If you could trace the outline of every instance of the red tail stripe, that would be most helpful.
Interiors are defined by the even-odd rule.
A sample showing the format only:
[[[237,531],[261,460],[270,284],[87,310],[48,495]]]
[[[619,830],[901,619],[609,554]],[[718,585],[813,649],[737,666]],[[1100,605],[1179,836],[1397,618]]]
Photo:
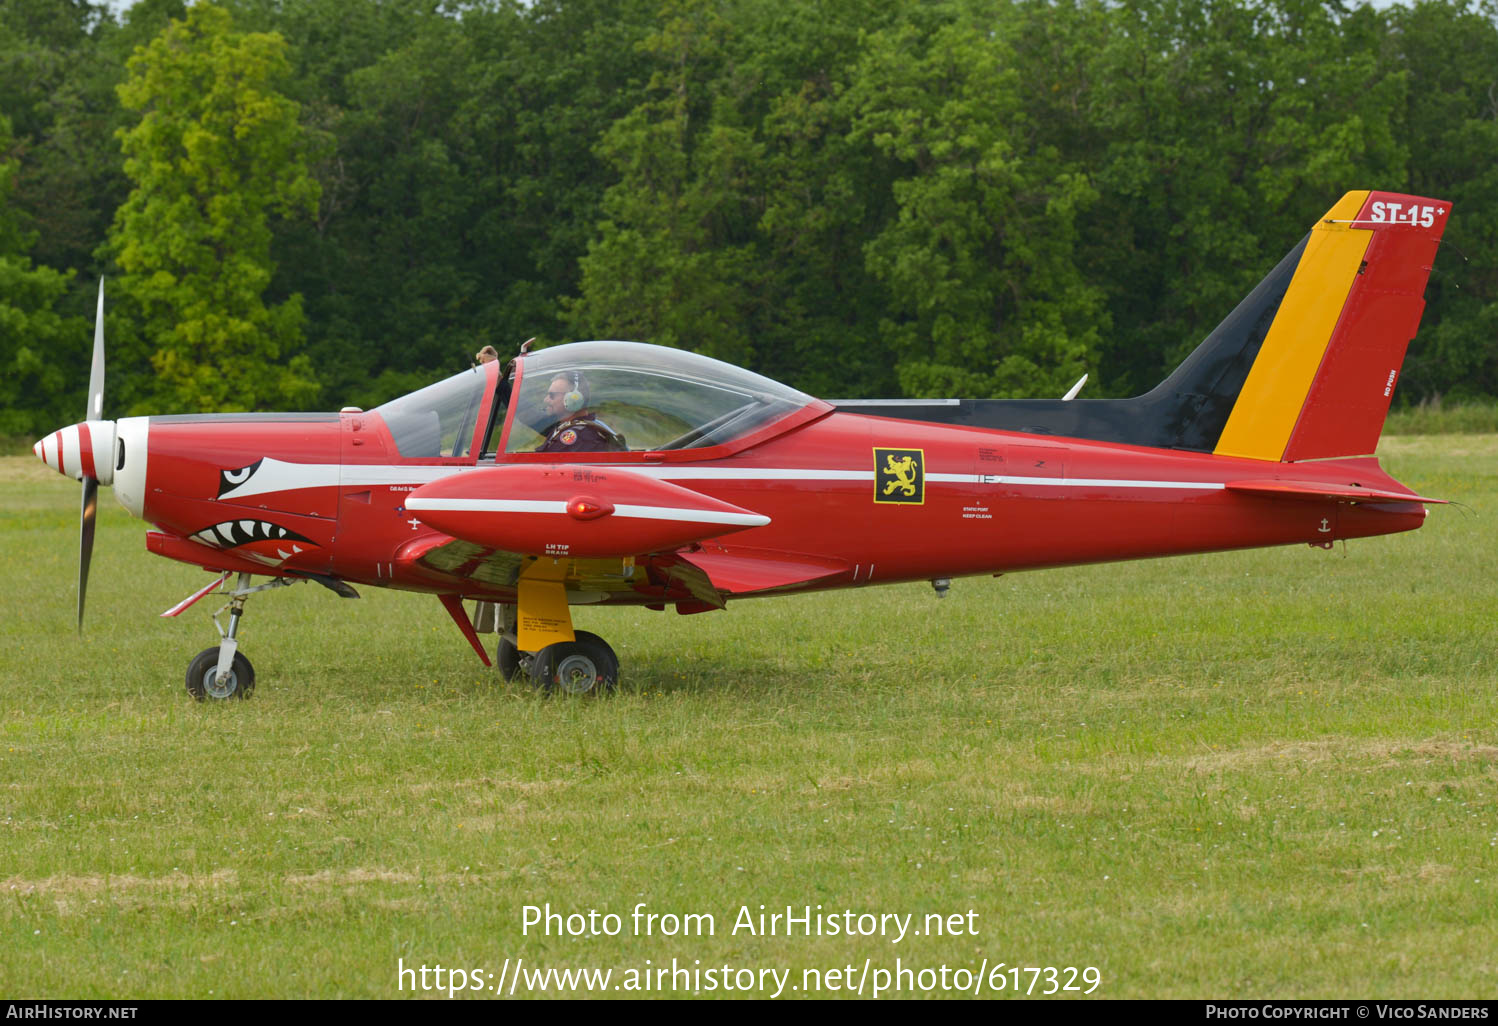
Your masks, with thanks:
[[[1415,336],[1424,308],[1423,294],[1441,237],[1450,216],[1450,202],[1372,191],[1353,223],[1353,228],[1373,231],[1363,263],[1350,290],[1283,455],[1285,462],[1373,453],[1377,444],[1410,341]]]

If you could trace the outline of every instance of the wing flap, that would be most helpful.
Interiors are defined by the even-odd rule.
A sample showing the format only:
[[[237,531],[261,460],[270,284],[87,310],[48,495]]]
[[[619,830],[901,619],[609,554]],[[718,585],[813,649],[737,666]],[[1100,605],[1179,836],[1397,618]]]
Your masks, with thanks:
[[[808,583],[847,572],[850,566],[843,560],[803,554],[762,553],[746,550],[700,551],[680,554],[679,558],[692,564],[706,574],[715,588],[733,595],[749,594]]]

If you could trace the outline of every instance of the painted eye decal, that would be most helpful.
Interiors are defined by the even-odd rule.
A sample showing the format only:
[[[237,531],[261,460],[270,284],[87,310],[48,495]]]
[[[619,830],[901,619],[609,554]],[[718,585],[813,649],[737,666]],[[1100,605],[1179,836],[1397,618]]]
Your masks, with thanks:
[[[218,497],[223,497],[226,493],[243,484],[251,477],[263,462],[263,458],[249,465],[233,470],[221,470]]]

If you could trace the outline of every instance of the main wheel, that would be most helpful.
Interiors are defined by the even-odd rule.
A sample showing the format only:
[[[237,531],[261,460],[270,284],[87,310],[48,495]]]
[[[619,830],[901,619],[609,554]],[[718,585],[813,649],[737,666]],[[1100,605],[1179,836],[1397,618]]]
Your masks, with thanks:
[[[248,698],[253,691],[255,683],[254,671],[251,663],[243,654],[236,652],[231,663],[230,671],[223,685],[216,682],[219,648],[215,646],[199,653],[190,663],[186,675],[186,689],[195,700],[202,701],[209,697],[216,699],[226,699],[231,697]]]
[[[603,693],[615,689],[618,679],[618,659],[612,649],[596,634],[578,631],[575,641],[555,643],[542,649],[535,657],[529,673],[533,684],[545,690],[576,695]]]

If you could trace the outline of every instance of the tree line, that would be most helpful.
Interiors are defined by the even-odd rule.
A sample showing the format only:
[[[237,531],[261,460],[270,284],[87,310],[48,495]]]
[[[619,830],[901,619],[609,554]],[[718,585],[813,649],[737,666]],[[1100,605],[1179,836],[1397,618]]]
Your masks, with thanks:
[[[407,0],[141,0],[122,15],[87,0],[6,0],[0,8],[0,435],[34,434],[77,419],[83,408],[96,280],[108,279],[109,414],[372,405],[463,367],[485,343],[509,354],[524,339],[628,338],[687,348],[747,366],[820,396],[1058,396],[1086,371],[1089,396],[1133,395],[1158,383],[1347,189],[1372,188],[1440,197],[1456,205],[1397,396],[1498,396],[1498,8],[1494,1],[1428,0],[1376,9],[1335,0]]]

